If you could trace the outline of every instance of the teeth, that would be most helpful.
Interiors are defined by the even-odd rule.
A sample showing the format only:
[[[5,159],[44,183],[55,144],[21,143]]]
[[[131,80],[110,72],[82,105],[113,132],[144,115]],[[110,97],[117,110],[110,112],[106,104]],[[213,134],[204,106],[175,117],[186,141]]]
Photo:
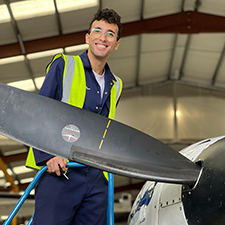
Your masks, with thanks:
[[[106,48],[106,46],[104,45],[98,44],[97,46],[100,48]]]

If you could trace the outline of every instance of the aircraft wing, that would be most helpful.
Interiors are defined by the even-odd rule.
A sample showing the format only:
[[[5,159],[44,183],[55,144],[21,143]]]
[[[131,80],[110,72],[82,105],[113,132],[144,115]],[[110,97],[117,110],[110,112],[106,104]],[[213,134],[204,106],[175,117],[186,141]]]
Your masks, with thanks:
[[[197,179],[200,169],[198,166],[177,152],[161,142],[146,134],[121,123],[82,109],[77,108],[55,100],[5,85],[0,83],[0,133],[8,137],[51,154],[64,157],[77,162],[103,170],[121,175],[142,179],[175,183],[193,184]]]

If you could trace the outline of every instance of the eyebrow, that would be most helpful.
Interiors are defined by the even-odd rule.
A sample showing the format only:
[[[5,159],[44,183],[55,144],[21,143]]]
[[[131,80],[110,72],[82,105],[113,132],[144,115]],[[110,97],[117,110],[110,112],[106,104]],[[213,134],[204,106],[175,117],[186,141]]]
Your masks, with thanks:
[[[115,34],[116,34],[113,30],[109,29],[108,31],[107,29],[107,33],[109,31]],[[101,29],[102,31],[102,28],[100,27],[93,27],[96,29]]]

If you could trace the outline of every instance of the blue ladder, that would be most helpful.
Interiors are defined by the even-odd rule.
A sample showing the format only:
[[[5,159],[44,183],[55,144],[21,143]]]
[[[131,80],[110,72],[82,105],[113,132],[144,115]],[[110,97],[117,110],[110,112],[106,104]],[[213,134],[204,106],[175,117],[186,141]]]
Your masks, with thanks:
[[[3,224],[4,225],[9,225],[14,217],[25,201],[37,182],[45,171],[47,170],[47,166],[44,166],[39,170],[32,181],[27,188],[24,193],[19,200],[16,205],[13,209],[8,217]],[[114,185],[113,174],[109,173],[108,190],[108,200],[107,219],[107,225],[114,225],[114,191],[113,187]],[[72,162],[68,162],[67,165],[67,167],[83,167],[84,165]],[[33,220],[33,216],[32,216],[29,221],[27,225],[31,225]]]

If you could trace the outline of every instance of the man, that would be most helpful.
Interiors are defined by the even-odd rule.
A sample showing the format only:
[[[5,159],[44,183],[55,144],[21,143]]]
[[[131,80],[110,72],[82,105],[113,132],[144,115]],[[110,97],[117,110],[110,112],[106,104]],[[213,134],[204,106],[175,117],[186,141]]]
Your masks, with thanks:
[[[122,89],[122,81],[111,72],[109,67],[106,62],[111,52],[118,49],[120,42],[121,26],[120,17],[114,10],[104,9],[98,11],[95,15],[90,25],[88,32],[85,37],[86,42],[89,46],[88,50],[79,56],[67,56],[63,54],[56,55],[46,69],[47,75],[39,94],[62,101],[75,106],[112,118],[114,117],[115,111]],[[90,167],[69,168],[66,174],[69,178],[69,181],[62,176],[60,168],[65,172],[67,160],[63,158],[53,156],[35,149],[30,149],[26,165],[30,167],[39,168],[39,166],[47,165],[49,173],[45,173],[36,186],[35,195],[35,212],[32,225],[106,225],[107,199],[107,175],[101,171]],[[57,176],[50,174],[54,172]]]

